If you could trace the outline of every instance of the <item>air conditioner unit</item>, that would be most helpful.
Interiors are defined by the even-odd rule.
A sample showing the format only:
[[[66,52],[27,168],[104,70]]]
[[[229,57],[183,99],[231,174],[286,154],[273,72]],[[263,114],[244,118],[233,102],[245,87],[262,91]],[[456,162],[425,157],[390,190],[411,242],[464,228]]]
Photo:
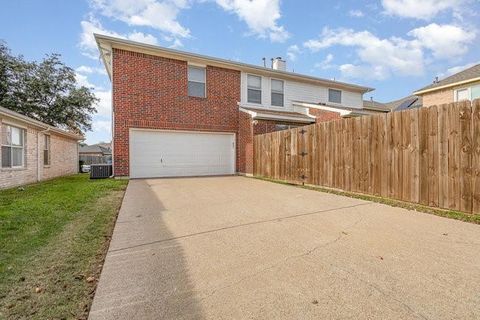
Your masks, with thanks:
[[[112,174],[112,165],[108,164],[93,164],[91,165],[90,174],[90,179],[103,179],[108,178],[113,175]]]

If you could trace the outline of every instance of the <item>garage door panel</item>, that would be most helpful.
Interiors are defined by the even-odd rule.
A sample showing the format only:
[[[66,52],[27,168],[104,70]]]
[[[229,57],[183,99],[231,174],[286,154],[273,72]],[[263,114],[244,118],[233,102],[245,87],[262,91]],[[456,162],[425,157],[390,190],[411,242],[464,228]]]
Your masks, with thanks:
[[[234,165],[235,153],[234,134],[202,133],[163,131],[154,131],[132,130],[130,140],[130,174],[132,178],[155,177],[192,176],[234,174],[235,170]]]

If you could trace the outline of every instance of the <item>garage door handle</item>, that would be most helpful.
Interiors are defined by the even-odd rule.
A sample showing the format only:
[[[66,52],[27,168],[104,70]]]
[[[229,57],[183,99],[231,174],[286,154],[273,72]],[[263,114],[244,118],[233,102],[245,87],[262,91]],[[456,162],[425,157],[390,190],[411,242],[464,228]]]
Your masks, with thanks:
[[[161,158],[161,163],[163,163],[163,158]]]

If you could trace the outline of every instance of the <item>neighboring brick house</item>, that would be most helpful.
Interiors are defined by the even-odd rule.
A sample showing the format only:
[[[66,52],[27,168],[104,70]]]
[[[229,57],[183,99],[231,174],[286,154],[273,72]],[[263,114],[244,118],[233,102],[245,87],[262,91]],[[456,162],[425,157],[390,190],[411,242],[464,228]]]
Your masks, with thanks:
[[[114,175],[136,178],[149,177],[209,175],[221,174],[252,173],[253,163],[253,135],[345,117],[370,114],[381,111],[363,108],[363,94],[374,89],[361,86],[308,76],[285,71],[285,62],[279,58],[273,60],[272,69],[221,59],[100,35],[95,36],[101,55],[112,83],[113,97],[113,155]]]
[[[1,147],[0,170],[0,189],[8,188],[49,179],[60,176],[78,173],[78,143],[83,137],[48,125],[0,106],[0,135]]]
[[[429,106],[455,102],[466,100],[474,100],[480,98],[480,64],[478,64],[459,72],[441,80],[435,80],[434,83],[415,92],[414,95],[420,96],[423,100],[423,106]]]

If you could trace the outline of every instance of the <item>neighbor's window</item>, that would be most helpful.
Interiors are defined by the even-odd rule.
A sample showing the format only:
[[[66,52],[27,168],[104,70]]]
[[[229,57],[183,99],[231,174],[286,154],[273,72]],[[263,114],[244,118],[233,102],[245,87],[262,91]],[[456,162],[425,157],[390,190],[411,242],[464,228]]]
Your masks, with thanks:
[[[50,165],[50,135],[44,135],[44,150],[43,154],[44,164],[46,166]]]
[[[261,97],[262,93],[261,86],[261,78],[260,76],[248,75],[247,78],[247,96],[248,94],[247,101],[250,103],[261,104]]]
[[[472,101],[476,99],[480,99],[480,86],[475,86],[471,88],[471,99]]]
[[[2,127],[2,141],[1,152],[2,168],[16,168],[24,166],[25,142],[25,130],[21,128],[3,124]]]
[[[459,101],[470,100],[468,87],[467,89],[463,89],[459,90],[456,91],[456,101]]]
[[[206,98],[206,69],[201,67],[192,66],[188,66],[188,95],[194,97]]]
[[[285,81],[272,79],[271,82],[271,105],[274,106],[278,106],[283,107],[284,105],[284,82]]]
[[[341,103],[342,97],[342,92],[341,90],[329,89],[328,90],[328,101],[334,103]]]

